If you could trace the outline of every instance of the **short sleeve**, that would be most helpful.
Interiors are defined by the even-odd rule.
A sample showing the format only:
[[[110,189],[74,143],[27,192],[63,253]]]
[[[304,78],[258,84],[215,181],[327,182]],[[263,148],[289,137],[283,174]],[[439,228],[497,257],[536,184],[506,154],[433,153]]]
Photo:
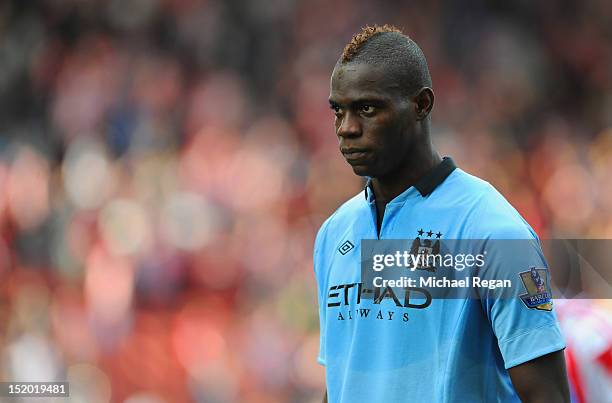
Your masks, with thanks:
[[[320,338],[319,349],[319,353],[317,359],[318,363],[322,365],[326,365],[326,297],[325,288],[326,290],[326,282],[324,272],[325,271],[322,251],[325,235],[326,222],[322,226],[317,235],[314,246],[313,259],[314,270],[317,286],[317,297],[318,305]]]
[[[326,311],[324,308],[325,302],[321,298],[319,294],[319,312],[320,332],[320,336],[319,353],[317,359],[318,363],[325,366],[326,362],[325,340],[326,336],[325,335]]]
[[[510,291],[503,295],[487,289],[483,294],[483,307],[498,341],[498,345],[504,361],[505,368],[510,368],[539,357],[566,348],[554,310],[550,284],[550,273],[537,238],[525,239],[500,239],[486,241],[487,260],[484,269],[485,276],[490,279],[509,279],[513,285]]]

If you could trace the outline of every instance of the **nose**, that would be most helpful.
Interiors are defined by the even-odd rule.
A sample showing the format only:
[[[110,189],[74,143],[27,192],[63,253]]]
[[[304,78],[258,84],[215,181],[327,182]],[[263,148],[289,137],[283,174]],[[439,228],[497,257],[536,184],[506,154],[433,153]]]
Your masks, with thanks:
[[[360,136],[361,132],[361,125],[358,116],[348,110],[339,120],[339,125],[337,128],[337,136],[343,138]]]

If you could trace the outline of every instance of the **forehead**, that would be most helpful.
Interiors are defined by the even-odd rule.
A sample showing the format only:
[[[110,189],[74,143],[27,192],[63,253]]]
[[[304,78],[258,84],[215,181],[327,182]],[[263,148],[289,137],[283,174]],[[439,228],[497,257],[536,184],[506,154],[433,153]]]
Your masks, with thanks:
[[[364,63],[349,63],[345,64],[337,64],[332,73],[330,84],[330,100],[342,103],[356,99],[369,98],[380,98],[389,99],[393,98],[398,94],[401,87],[399,82],[382,66]]]

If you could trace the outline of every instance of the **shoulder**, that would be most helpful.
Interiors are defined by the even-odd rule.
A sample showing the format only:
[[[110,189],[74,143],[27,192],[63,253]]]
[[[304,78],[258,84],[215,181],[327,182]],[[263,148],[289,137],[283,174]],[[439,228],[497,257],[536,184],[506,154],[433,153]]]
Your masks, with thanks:
[[[363,219],[364,212],[367,207],[364,192],[362,191],[344,203],[324,221],[318,231],[315,242],[315,252],[325,241],[329,234],[334,234],[341,230],[345,230],[350,225],[359,219]]]
[[[457,205],[469,210],[470,235],[474,238],[507,239],[532,239],[537,237],[534,231],[520,214],[495,187],[488,182],[458,169],[455,177],[449,177],[451,184],[455,183]]]
[[[352,227],[356,220],[363,219],[365,210],[368,208],[363,191],[362,191],[339,207],[332,215],[325,220],[318,231],[315,241],[313,255],[314,270],[318,279],[321,275],[321,273],[326,271],[327,263],[329,255],[326,251],[334,250],[339,246],[334,244],[339,241],[337,240],[342,238],[342,233],[347,231],[347,229]]]

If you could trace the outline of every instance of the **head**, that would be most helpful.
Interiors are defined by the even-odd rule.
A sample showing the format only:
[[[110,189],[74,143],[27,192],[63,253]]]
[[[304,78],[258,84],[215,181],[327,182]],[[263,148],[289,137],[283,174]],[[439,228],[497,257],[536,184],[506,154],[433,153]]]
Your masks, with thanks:
[[[360,33],[356,34],[345,48],[332,73],[329,103],[335,115],[335,128],[341,152],[356,174],[378,178],[391,177],[404,171],[418,153],[431,149],[429,134],[429,122],[434,100],[431,81],[426,60],[423,53],[416,43],[392,26],[365,27]]]

